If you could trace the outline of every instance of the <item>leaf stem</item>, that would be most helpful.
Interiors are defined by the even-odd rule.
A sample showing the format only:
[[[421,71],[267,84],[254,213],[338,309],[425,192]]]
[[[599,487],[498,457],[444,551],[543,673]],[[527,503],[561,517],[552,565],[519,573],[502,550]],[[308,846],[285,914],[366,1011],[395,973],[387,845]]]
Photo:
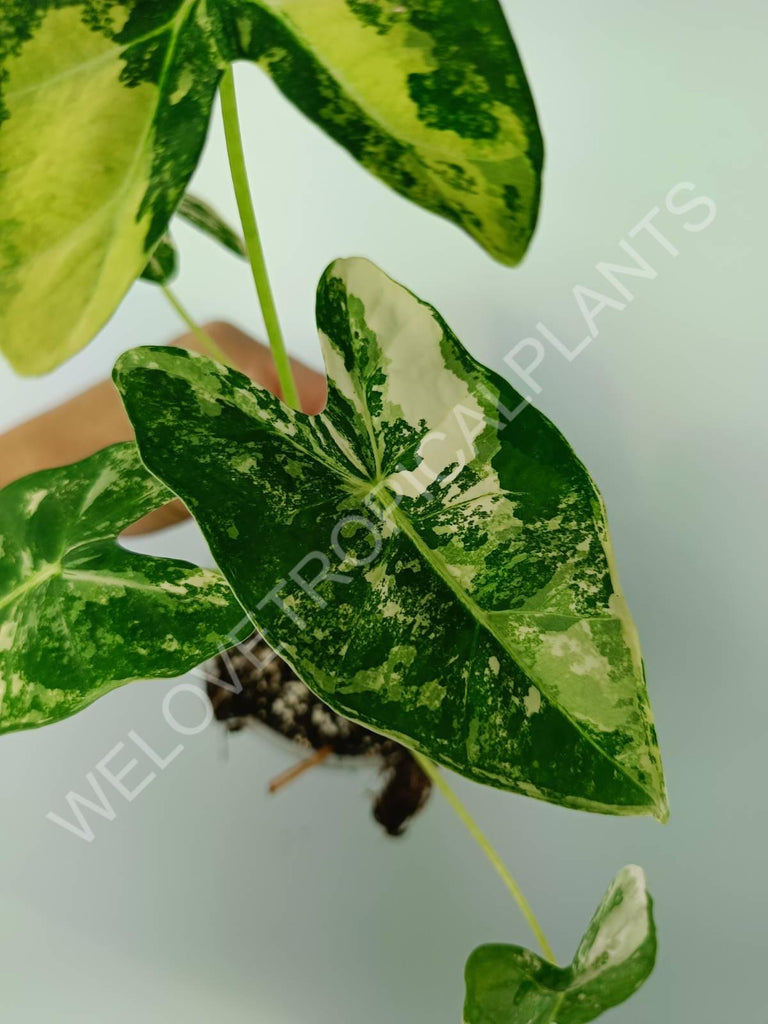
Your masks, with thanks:
[[[464,805],[445,779],[443,774],[433,762],[414,750],[413,755],[429,778],[437,787],[483,851],[505,884],[526,920],[546,958],[553,964],[557,963],[555,955],[532,909],[517,883],[502,861],[499,855]]]
[[[164,284],[160,286],[163,293],[170,304],[211,357],[226,366],[232,366],[231,362],[216,342],[192,317],[189,312],[169,286]]]
[[[264,254],[249,187],[238,114],[233,71],[229,64],[223,75],[220,86],[220,94],[224,127],[230,169],[248,255],[284,400],[287,404],[296,409],[300,408],[298,393],[295,383],[280,326],[266,266]]]

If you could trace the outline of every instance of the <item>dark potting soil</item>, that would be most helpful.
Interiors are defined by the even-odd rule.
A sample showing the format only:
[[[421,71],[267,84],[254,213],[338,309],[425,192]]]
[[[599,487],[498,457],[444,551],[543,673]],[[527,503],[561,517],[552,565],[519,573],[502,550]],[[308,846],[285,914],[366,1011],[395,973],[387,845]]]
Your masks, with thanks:
[[[218,657],[209,667],[207,690],[216,718],[231,732],[239,731],[248,725],[259,722],[305,749],[327,752],[342,758],[372,757],[380,759],[384,785],[374,798],[373,815],[391,837],[402,834],[408,821],[423,807],[431,791],[431,783],[409,751],[397,742],[373,732],[339,715],[313,694],[286,663],[266,643],[259,634],[254,634],[248,641]]]

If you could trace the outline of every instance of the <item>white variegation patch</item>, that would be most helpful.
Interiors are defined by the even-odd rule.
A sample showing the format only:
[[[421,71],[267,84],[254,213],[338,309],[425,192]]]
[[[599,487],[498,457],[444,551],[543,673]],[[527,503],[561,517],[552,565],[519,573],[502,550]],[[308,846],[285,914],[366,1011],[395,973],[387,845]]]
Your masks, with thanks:
[[[620,966],[641,950],[650,937],[653,926],[644,871],[636,865],[628,865],[616,876],[595,916],[596,929],[593,936],[589,933],[577,953],[574,963],[580,986],[584,985],[601,973]]]

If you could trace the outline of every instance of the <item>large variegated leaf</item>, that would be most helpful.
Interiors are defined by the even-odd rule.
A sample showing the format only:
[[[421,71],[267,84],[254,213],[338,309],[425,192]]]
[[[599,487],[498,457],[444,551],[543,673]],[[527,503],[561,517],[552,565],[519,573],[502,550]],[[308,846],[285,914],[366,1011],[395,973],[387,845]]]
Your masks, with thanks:
[[[17,371],[29,374],[46,372],[82,348],[107,320],[134,279],[141,273],[164,231],[199,157],[220,72],[218,53],[204,6],[199,0],[102,0],[98,3],[69,0],[9,0],[0,15],[0,281],[0,346]]]
[[[333,263],[320,282],[317,312],[329,382],[328,408],[318,417],[296,413],[231,369],[178,350],[148,348],[129,351],[117,362],[116,376],[146,464],[184,500],[206,533],[218,564],[263,633],[321,698],[341,713],[403,740],[431,757],[477,780],[571,806],[613,813],[668,813],[663,778],[645,685],[638,639],[617,582],[602,502],[593,482],[561,434],[505,381],[472,359],[436,312],[365,260],[355,259]]]
[[[5,0],[0,13],[0,347],[20,373],[45,373],[83,347],[111,314],[132,282],[146,267],[197,163],[223,64],[241,57],[260,62],[290,99],[372,171],[414,201],[460,224],[502,261],[517,262],[535,226],[542,144],[524,74],[497,0],[472,0],[470,14],[464,0],[418,0],[402,6],[371,0]]]
[[[222,574],[183,562],[130,553],[114,541],[124,528],[173,497],[142,465],[134,443],[112,446],[76,464],[33,474],[0,491],[0,733],[47,724],[77,712],[108,691],[136,678],[173,678],[233,644],[251,631]]]
[[[466,965],[466,996],[463,1018],[465,1024],[584,1024],[633,995],[653,971],[656,955],[656,935],[651,898],[646,889],[644,873],[638,866],[628,866],[617,875],[596,912],[570,966],[563,969],[543,960],[536,954],[518,946],[495,944],[481,946],[472,953]]]
[[[241,0],[238,6],[235,54],[259,62],[280,88],[309,117],[345,147],[361,163],[403,195],[458,224],[500,261],[514,265],[522,258],[535,227],[538,207],[543,148],[535,111],[525,74],[498,0],[270,0]]]

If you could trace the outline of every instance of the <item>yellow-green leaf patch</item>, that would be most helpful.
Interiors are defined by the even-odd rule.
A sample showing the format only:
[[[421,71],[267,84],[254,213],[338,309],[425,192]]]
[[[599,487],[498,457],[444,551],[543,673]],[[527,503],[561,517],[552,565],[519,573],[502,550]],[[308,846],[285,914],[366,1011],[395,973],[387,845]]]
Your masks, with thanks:
[[[3,7],[0,42],[0,346],[16,369],[25,374],[45,373],[82,348],[107,320],[134,279],[141,273],[165,229],[199,157],[220,72],[217,52],[203,5],[195,0],[87,3],[19,0]]]
[[[403,6],[379,0],[100,0],[8,0],[0,14],[0,347],[19,373],[47,373],[88,343],[149,263],[198,161],[222,69],[237,58],[255,61],[269,73],[287,97],[371,171],[413,201],[459,224],[499,259],[512,264],[521,258],[536,223],[542,148],[532,100],[516,50],[497,0],[473,0],[470,18],[464,0],[415,0]],[[149,277],[166,274],[159,260]]]
[[[286,96],[369,170],[406,197],[459,225],[500,261],[516,265],[525,252],[537,219],[543,149],[535,108],[520,59],[498,0],[327,0],[243,0],[237,5],[235,55],[260,62]]]

